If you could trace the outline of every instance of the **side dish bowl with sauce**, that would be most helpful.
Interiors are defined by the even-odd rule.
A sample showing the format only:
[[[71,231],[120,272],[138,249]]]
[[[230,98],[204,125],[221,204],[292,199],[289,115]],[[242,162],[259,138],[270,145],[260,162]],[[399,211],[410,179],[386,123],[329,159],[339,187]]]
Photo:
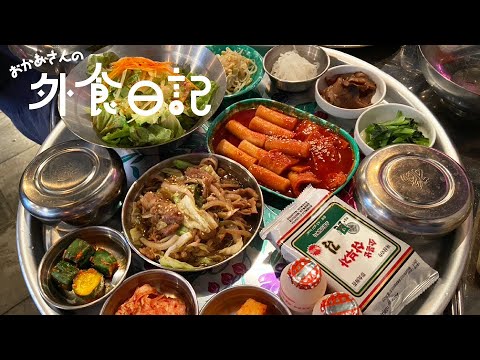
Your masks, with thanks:
[[[291,201],[295,199],[304,187],[313,182],[313,186],[325,188],[335,193],[339,192],[353,176],[359,163],[359,149],[353,138],[345,131],[334,125],[309,113],[285,104],[268,99],[257,98],[244,100],[230,106],[215,118],[207,132],[207,145],[210,153],[220,153],[241,163],[255,176],[262,189],[279,197]]]
[[[341,65],[330,68],[318,78],[315,87],[315,98],[319,107],[327,113],[340,118],[349,119],[356,119],[367,109],[382,102],[386,94],[386,85],[384,80],[374,72],[363,67],[351,65]]]

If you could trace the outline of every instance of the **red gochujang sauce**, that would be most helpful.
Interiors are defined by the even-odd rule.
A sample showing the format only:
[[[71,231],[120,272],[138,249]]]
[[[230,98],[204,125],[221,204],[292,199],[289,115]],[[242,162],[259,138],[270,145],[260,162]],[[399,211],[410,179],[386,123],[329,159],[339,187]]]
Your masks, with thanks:
[[[322,187],[327,189],[333,191],[344,183],[353,166],[354,159],[352,150],[350,145],[344,138],[337,134],[333,130],[324,127],[309,120],[300,120],[294,130],[296,140],[307,141],[311,144],[310,156],[306,159],[302,159],[296,166],[308,166],[310,171],[322,182]],[[215,150],[222,139],[225,139],[237,147],[241,140],[230,133],[225,127],[226,123],[230,120],[235,120],[248,127],[251,120],[255,115],[256,108],[236,112],[220,125],[214,134],[212,140],[212,145]],[[291,197],[295,197],[291,190],[283,194]],[[287,177],[288,171],[281,176]]]

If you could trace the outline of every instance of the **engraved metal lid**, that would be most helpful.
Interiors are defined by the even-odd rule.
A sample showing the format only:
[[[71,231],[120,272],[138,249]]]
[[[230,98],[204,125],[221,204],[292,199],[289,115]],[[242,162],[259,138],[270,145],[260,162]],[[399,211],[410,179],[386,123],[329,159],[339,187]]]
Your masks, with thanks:
[[[442,235],[453,230],[464,221],[473,205],[473,188],[463,168],[454,160],[440,151],[435,149],[413,144],[400,144],[386,147],[376,151],[362,161],[355,176],[355,196],[359,209],[366,215],[374,220],[383,227],[394,232],[429,236]]]
[[[46,222],[66,221],[93,212],[113,198],[117,197],[123,183],[124,173],[121,161],[116,153],[112,150],[88,143],[82,140],[73,140],[56,145],[38,154],[26,168],[20,180],[19,193],[22,204],[32,215]]]

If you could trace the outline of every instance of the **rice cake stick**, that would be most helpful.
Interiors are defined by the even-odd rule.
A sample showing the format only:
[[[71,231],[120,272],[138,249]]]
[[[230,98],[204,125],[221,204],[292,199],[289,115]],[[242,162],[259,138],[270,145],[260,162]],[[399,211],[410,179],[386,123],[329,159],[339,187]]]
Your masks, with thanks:
[[[271,171],[261,166],[255,165],[251,165],[248,169],[257,180],[264,185],[271,189],[279,191],[283,193],[287,193],[290,188],[290,180],[278,175]]]
[[[265,150],[279,150],[284,153],[290,155],[303,158],[307,158],[310,154],[310,143],[292,139],[284,139],[272,136],[267,136],[265,143]]]
[[[249,167],[257,162],[257,159],[253,157],[242,151],[226,140],[222,139],[218,145],[216,150],[219,154],[224,155],[228,157],[233,160],[237,161],[248,169]]]
[[[264,156],[268,154],[268,152],[258,147],[246,140],[242,140],[239,145],[238,148],[251,156],[252,156],[259,160]]]
[[[289,116],[277,111],[268,108],[262,105],[261,105],[256,109],[255,115],[264,119],[287,130],[294,130],[295,126],[297,125],[298,119],[294,117]]]
[[[252,130],[263,134],[281,137],[291,139],[294,137],[295,133],[293,132],[271,123],[257,116],[256,116],[250,121],[249,128]]]
[[[263,148],[266,139],[266,135],[251,130],[243,125],[239,122],[234,120],[230,120],[226,125],[226,129],[231,133],[238,138],[242,140],[246,140],[255,145],[259,147]]]

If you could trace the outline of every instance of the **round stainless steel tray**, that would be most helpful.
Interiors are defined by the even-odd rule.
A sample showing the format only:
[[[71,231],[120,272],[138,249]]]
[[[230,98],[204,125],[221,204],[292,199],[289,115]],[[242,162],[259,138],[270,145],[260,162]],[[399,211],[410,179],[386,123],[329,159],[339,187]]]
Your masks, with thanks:
[[[416,241],[410,243],[423,259],[438,271],[440,275],[440,279],[415,301],[403,310],[401,314],[442,314],[451,299],[454,295],[468,257],[473,227],[473,213],[470,213],[464,223],[453,233],[448,236],[434,242]],[[62,311],[50,307],[41,297],[37,280],[37,268],[46,249],[59,235],[59,230],[68,231],[69,229],[60,229],[42,225],[40,221],[34,218],[19,203],[17,215],[17,245],[20,264],[24,278],[30,293],[37,307],[42,314],[62,314]],[[384,79],[387,85],[387,94],[384,101],[407,104],[416,108],[422,112],[434,123],[437,134],[435,147],[444,152],[460,163],[459,154],[443,128],[435,117],[425,105],[419,99],[397,80],[370,64],[352,56],[333,49],[325,48],[331,58],[333,66],[345,63],[355,65],[364,66],[375,72]],[[41,147],[40,152],[59,142],[70,140],[75,138],[61,120]],[[314,100],[313,93],[294,96],[289,99],[289,103],[298,104]],[[329,120],[349,130],[354,126],[354,121],[342,121],[329,118]],[[267,76],[258,89],[265,96],[269,97],[269,82]],[[119,228],[119,219],[114,219],[105,225]],[[92,313],[98,313],[97,309],[91,309]]]

